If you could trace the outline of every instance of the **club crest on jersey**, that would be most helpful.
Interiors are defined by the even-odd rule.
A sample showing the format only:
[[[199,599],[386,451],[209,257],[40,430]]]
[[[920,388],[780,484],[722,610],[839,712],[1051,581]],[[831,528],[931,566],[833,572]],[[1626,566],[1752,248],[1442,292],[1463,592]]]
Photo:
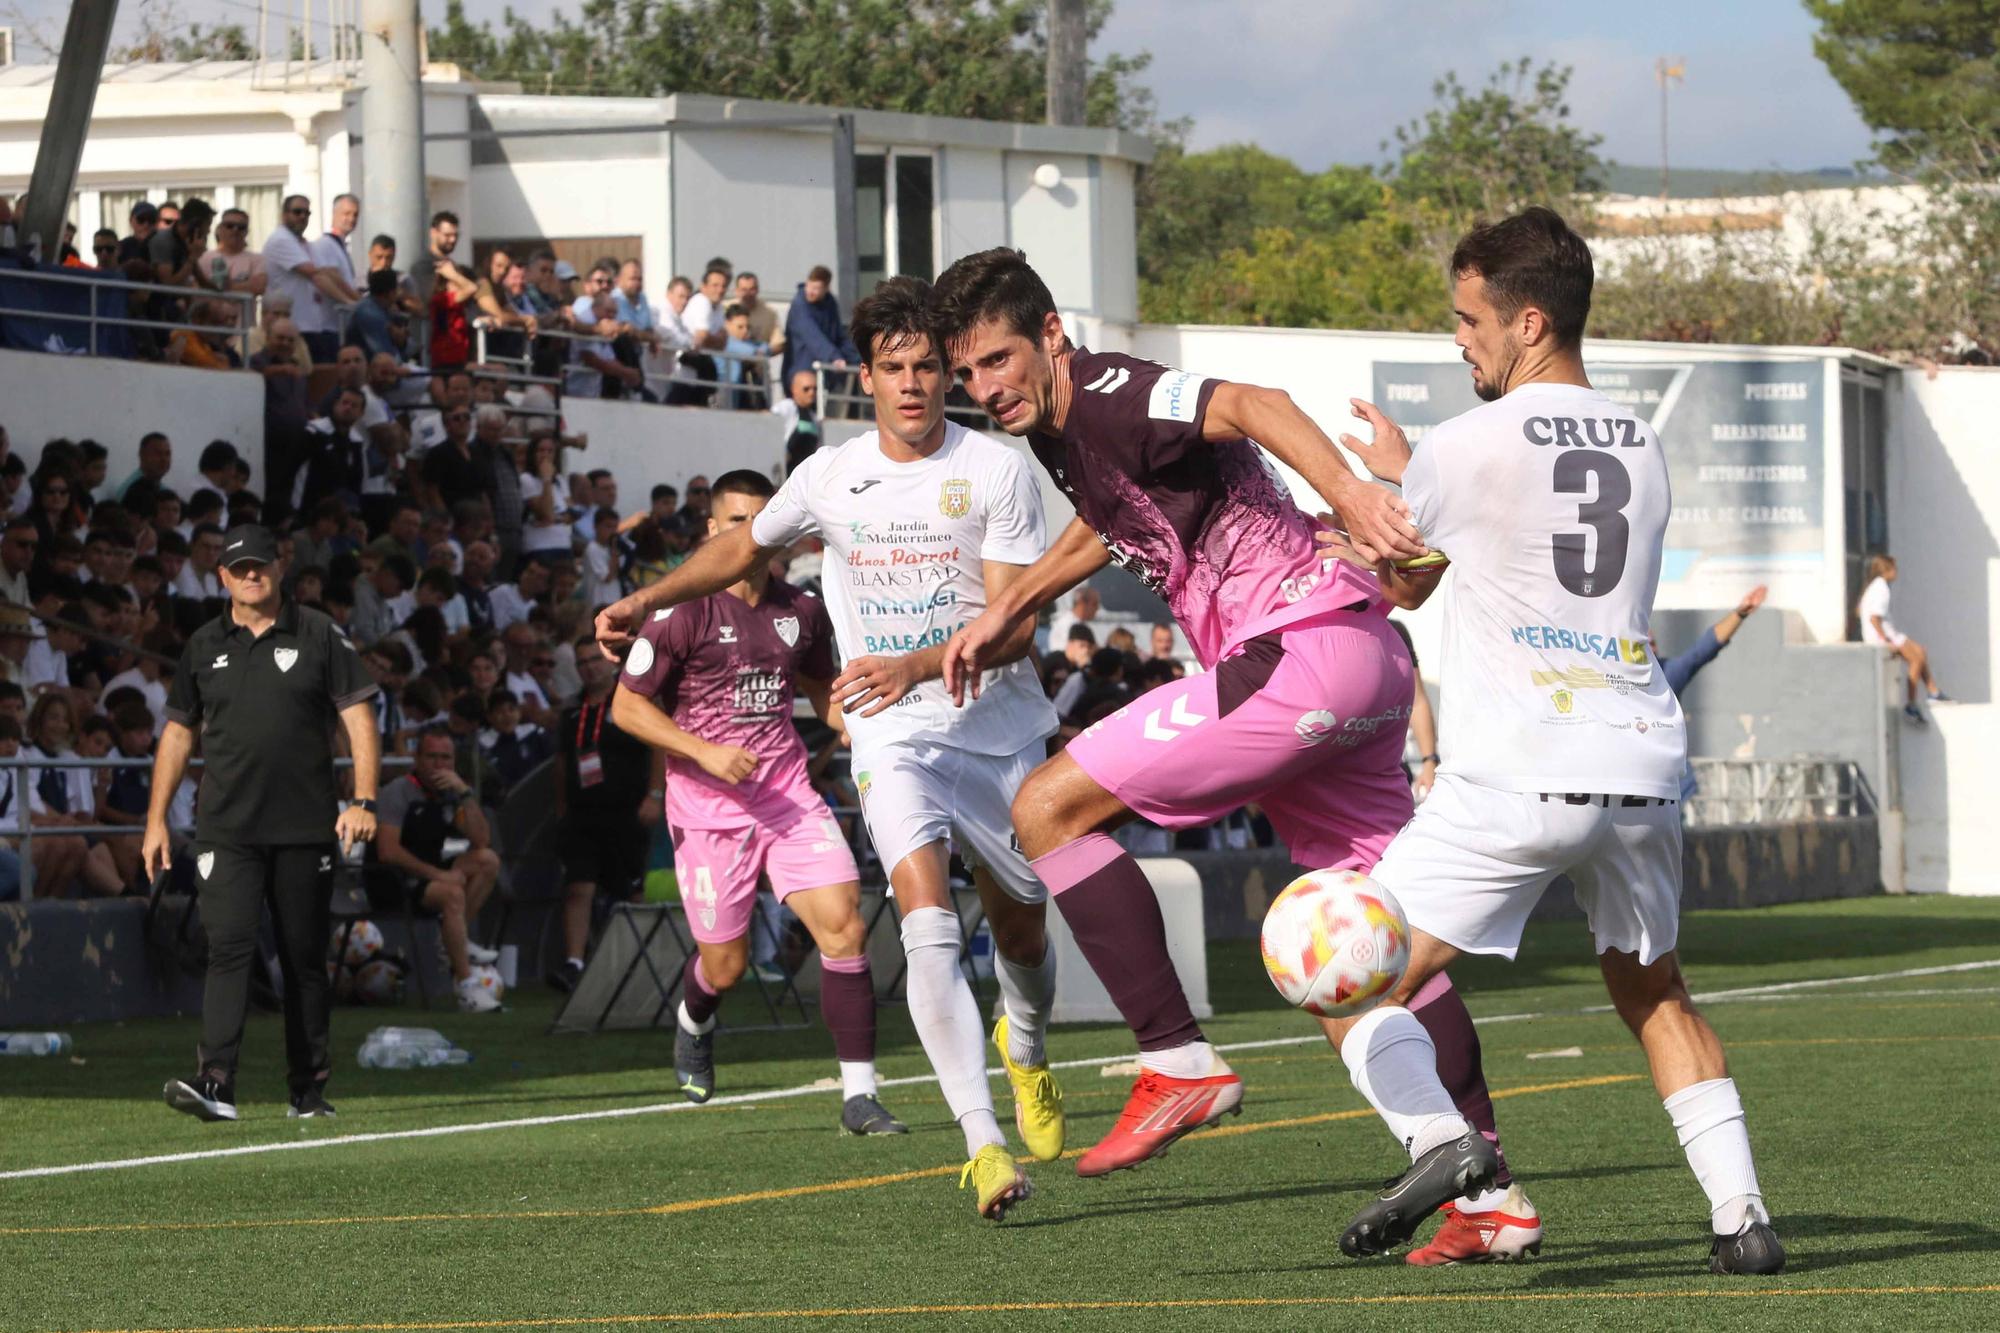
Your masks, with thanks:
[[[288,672],[295,664],[298,658],[298,650],[290,647],[282,647],[274,650],[273,659],[281,673]]]
[[[775,619],[772,626],[781,640],[789,647],[796,646],[800,631],[800,622],[797,616],[786,616]]]
[[[949,519],[964,518],[971,510],[971,481],[961,478],[950,478],[942,483],[939,507],[942,514]]]
[[[1559,714],[1568,715],[1572,710],[1575,696],[1567,689],[1559,689],[1550,696],[1551,700]]]

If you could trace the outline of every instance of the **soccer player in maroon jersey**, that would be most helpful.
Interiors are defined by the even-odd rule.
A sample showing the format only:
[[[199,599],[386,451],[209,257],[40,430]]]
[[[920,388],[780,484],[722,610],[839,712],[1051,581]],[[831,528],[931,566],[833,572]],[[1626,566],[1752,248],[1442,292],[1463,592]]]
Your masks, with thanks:
[[[667,817],[673,835],[677,876],[698,950],[684,968],[675,1043],[676,1076],[687,1099],[705,1103],[714,1092],[713,1032],[722,995],[740,979],[748,960],[748,936],[760,875],[805,924],[821,952],[821,1013],[833,1036],[845,1094],[841,1125],[854,1135],[908,1132],[877,1099],[875,998],[858,903],[858,870],[842,831],[808,777],[806,751],[791,718],[795,681],[825,718],[831,716],[829,690],[837,670],[833,627],[821,599],[770,576],[768,563],[759,561],[734,585],[694,602],[658,611],[646,620],[626,655],[611,713],[618,727],[669,755]],[[750,523],[775,494],[768,478],[740,469],[717,478],[711,495],[710,536]]]
[[[1298,864],[1366,870],[1413,811],[1398,761],[1414,683],[1408,653],[1385,619],[1388,606],[1372,573],[1317,555],[1314,523],[1297,507],[1253,439],[1299,472],[1341,516],[1364,558],[1414,558],[1426,553],[1399,498],[1353,474],[1324,433],[1281,391],[1208,379],[1121,354],[1092,352],[1069,343],[1049,291],[1019,252],[1002,248],[959,259],[939,280],[933,298],[938,337],[960,381],[1001,427],[1026,440],[1078,513],[1048,551],[947,646],[946,681],[956,691],[1020,619],[1115,559],[1167,602],[1206,671],[1160,687],[1090,728],[1033,774],[1013,804],[1016,831],[1081,948],[1139,1040],[1142,1073],[1115,1128],[1077,1163],[1086,1177],[1137,1165],[1240,1105],[1243,1083],[1203,1037],[1171,965],[1158,903],[1137,864],[1107,833],[1137,815],[1171,828],[1204,824],[1253,799],[1262,806]],[[1419,1012],[1472,1122],[1493,1133],[1471,1016],[1447,983]]]

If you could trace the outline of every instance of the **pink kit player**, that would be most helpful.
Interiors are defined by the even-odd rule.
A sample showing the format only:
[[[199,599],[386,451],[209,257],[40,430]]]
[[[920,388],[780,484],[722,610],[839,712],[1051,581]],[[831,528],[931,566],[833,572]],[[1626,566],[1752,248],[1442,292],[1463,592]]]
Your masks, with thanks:
[[[876,1098],[875,998],[858,907],[858,869],[842,831],[807,776],[807,754],[791,719],[795,682],[826,717],[829,685],[837,671],[831,623],[820,599],[770,577],[766,565],[720,593],[652,614],[628,649],[612,711],[618,726],[669,755],[666,813],[674,838],[677,877],[698,951],[683,972],[675,1047],[676,1074],[685,1097],[699,1104],[714,1095],[713,1032],[722,995],[739,980],[747,964],[750,923],[760,876],[806,925],[821,952],[821,1010],[834,1039],[844,1088],[843,1127],[858,1135],[907,1132]],[[712,489],[710,535],[754,519],[775,492],[770,482],[755,471],[736,471],[718,478]]]
[[[1206,672],[1159,687],[1086,731],[1030,777],[1013,806],[1017,833],[1083,951],[1139,1039],[1142,1073],[1116,1127],[1077,1163],[1086,1177],[1137,1165],[1240,1105],[1243,1082],[1204,1039],[1168,958],[1159,904],[1138,865],[1107,833],[1137,815],[1169,828],[1205,824],[1253,800],[1263,807],[1297,863],[1317,868],[1370,868],[1413,809],[1399,762],[1414,674],[1372,572],[1318,557],[1314,523],[1299,510],[1251,437],[1295,468],[1343,513],[1357,543],[1380,555],[1423,554],[1398,500],[1350,473],[1325,435],[1280,392],[1203,378],[1124,355],[1091,352],[1068,343],[1048,290],[1018,252],[1000,248],[957,261],[939,281],[934,302],[949,361],[972,395],[1011,435],[1024,436],[1079,515],[1040,560],[947,648],[948,684],[975,668],[1018,620],[1115,559],[1166,600]],[[1421,1010],[1471,1120],[1494,1134],[1471,1018],[1447,981]]]

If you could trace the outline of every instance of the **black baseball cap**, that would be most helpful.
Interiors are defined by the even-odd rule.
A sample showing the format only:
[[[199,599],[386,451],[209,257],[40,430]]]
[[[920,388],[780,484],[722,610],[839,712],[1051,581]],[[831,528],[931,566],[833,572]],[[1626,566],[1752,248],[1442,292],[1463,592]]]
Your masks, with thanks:
[[[266,527],[258,524],[238,524],[225,534],[225,544],[221,562],[222,566],[232,568],[241,563],[250,562],[269,564],[278,560],[278,549],[276,539]]]

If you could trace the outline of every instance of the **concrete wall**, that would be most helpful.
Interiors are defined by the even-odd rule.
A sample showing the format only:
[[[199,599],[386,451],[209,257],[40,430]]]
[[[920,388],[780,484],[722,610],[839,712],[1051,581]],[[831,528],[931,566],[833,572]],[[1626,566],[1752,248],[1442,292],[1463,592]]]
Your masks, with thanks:
[[[1046,283],[1060,310],[1099,313],[1098,271],[1087,240],[1094,233],[1093,212],[1097,205],[1098,182],[1092,156],[1012,151],[1005,156],[1005,193],[1008,211],[1008,244],[1025,252]],[[1058,167],[1063,178],[1054,189],[1045,190],[1033,182],[1033,172],[1044,162]]]
[[[941,149],[938,156],[939,246],[944,266],[966,254],[1009,243],[1003,152],[994,149],[951,146]]]
[[[795,286],[815,264],[833,265],[836,259],[832,181],[832,138],[829,134],[779,130],[731,129],[723,130],[676,130],[673,134],[671,252],[673,269],[699,281],[701,268],[710,257],[724,256],[759,273],[767,298],[783,309]],[[840,292],[844,309],[852,308],[852,295]]]
[[[2000,894],[2000,825],[1989,808],[2000,741],[2000,483],[2000,454],[1993,445],[1993,424],[2000,411],[2000,370],[1962,368],[1900,375],[1889,391],[1889,541],[1900,567],[1894,590],[1894,618],[1899,628],[1927,646],[1940,684],[1960,702],[1930,709],[1930,727],[1899,726],[1908,885],[1912,890]]]
[[[196,465],[201,449],[213,439],[229,440],[261,470],[264,390],[260,377],[248,372],[220,372],[169,366],[0,350],[0,424],[7,427],[13,448],[32,468],[46,440],[59,437],[97,439],[109,452],[108,476],[114,485],[136,467],[138,440],[148,431],[165,430],[175,447],[169,483],[184,495],[202,483]],[[252,488],[262,491],[263,478],[253,474]]]
[[[604,400],[570,399],[563,404],[566,430],[588,432],[590,446],[581,454],[572,456],[574,466],[585,469],[608,468],[618,477],[622,505],[632,510],[643,506],[651,486],[663,482],[682,487],[688,477],[699,473],[711,477],[735,468],[757,468],[781,482],[783,475],[783,435],[777,418],[765,412],[738,412]]]

